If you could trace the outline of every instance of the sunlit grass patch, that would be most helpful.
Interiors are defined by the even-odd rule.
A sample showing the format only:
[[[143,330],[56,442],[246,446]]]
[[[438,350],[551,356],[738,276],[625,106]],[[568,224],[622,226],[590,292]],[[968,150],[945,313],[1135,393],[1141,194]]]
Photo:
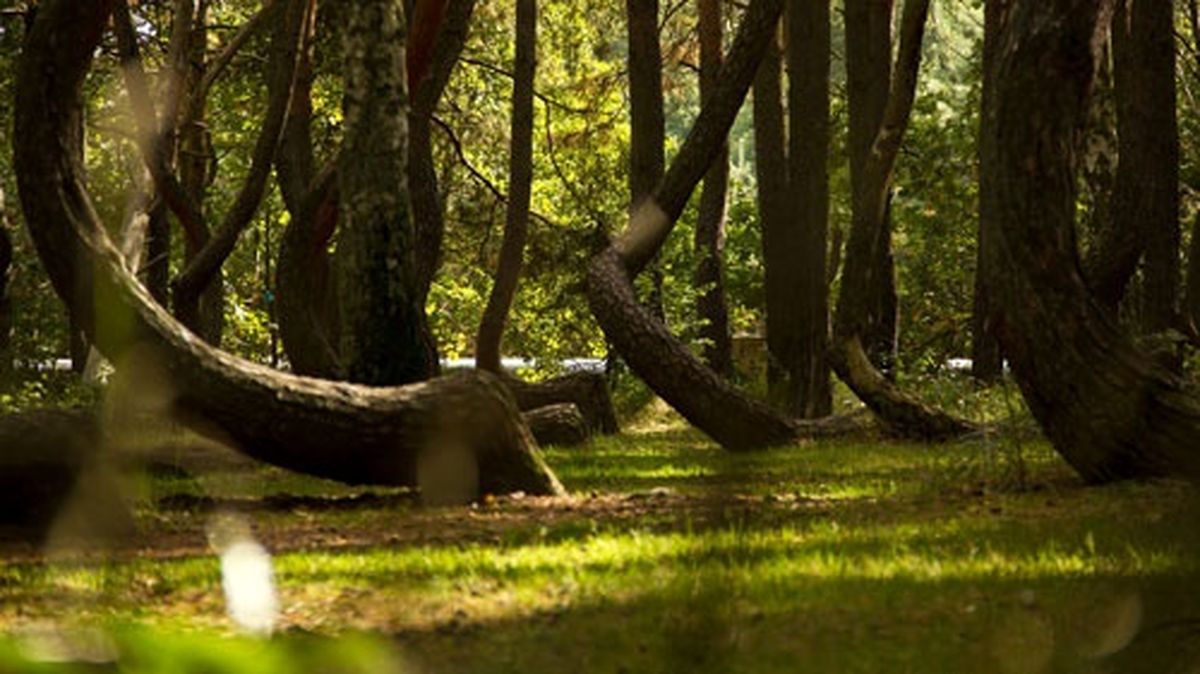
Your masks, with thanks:
[[[161,539],[157,546],[99,563],[26,560],[0,567],[0,629],[20,631],[32,624],[136,625],[150,634],[204,629],[219,635],[237,631],[226,614],[218,559],[202,540],[208,508],[235,505],[272,552],[281,610],[274,647],[286,654],[297,648],[290,635],[365,630],[394,639],[403,671],[863,671],[1097,671],[1102,658],[1159,637],[1158,624],[1186,620],[1199,588],[1191,488],[1170,481],[1086,488],[1043,442],[1020,444],[1021,480],[1011,478],[1011,448],[994,438],[942,446],[854,441],[803,444],[749,455],[729,455],[692,430],[673,429],[597,440],[586,448],[549,450],[548,458],[574,496],[568,499],[499,499],[468,508],[419,508],[401,492],[346,488],[269,469],[231,471],[194,481],[158,476],[139,505],[140,522]]]

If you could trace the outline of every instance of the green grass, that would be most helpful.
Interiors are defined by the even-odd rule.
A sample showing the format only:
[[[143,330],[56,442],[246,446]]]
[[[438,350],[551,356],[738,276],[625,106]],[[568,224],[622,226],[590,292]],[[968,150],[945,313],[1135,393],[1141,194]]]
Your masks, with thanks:
[[[419,509],[399,490],[356,490],[266,469],[226,469],[195,480],[155,478],[142,493],[138,521],[159,539],[101,564],[19,559],[0,568],[0,628],[15,635],[0,653],[0,665],[29,660],[28,629],[48,625],[106,626],[126,671],[182,671],[653,672],[1169,672],[1176,663],[1195,665],[1200,636],[1193,490],[1171,481],[1085,487],[1043,443],[997,438],[946,446],[856,442],[821,443],[732,456],[691,431],[676,428],[600,440],[585,449],[548,449],[548,460],[574,495],[569,500],[501,499],[470,508]],[[197,507],[161,508],[172,496],[204,493],[241,506],[274,556],[284,615],[281,635],[267,642],[236,637],[224,610],[217,559],[202,548],[206,515]]]

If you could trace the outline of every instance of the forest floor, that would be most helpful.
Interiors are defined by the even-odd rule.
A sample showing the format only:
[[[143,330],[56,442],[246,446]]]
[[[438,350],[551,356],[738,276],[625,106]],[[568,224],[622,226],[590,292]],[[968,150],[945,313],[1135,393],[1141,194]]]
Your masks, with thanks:
[[[549,448],[548,460],[572,494],[566,498],[500,497],[469,507],[423,508],[404,490],[347,487],[216,455],[187,474],[165,470],[141,479],[133,493],[138,534],[106,555],[72,556],[20,545],[0,546],[0,669],[25,669],[32,660],[119,658],[122,672],[336,672],[1053,672],[1198,671],[1200,656],[1200,546],[1194,490],[1169,480],[1087,487],[1041,441],[994,437],[936,447],[861,440],[802,445],[749,455],[730,455],[682,425],[660,423],[576,449]],[[214,512],[237,513],[272,556],[281,607],[275,639],[239,637],[226,609],[219,560],[209,543]]]

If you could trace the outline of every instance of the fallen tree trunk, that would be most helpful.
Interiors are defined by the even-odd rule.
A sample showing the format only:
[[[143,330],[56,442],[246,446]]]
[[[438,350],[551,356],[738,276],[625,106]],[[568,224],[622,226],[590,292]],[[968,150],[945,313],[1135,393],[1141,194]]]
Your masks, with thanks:
[[[541,407],[523,413],[523,417],[540,445],[553,445],[569,447],[585,444],[590,438],[589,429],[578,407],[570,403],[560,403]]]
[[[373,388],[283,374],[209,347],[163,311],[131,275],[105,233],[82,182],[79,159],[69,153],[63,135],[113,4],[112,0],[81,3],[70,0],[43,1],[21,58],[17,86],[15,166],[28,227],[35,240],[64,242],[84,250],[84,265],[96,269],[94,292],[103,318],[90,336],[119,371],[134,372],[159,384],[161,408],[254,458],[289,469],[348,482],[416,486],[419,458],[452,450],[470,453],[479,474],[478,491],[498,493],[517,490],[543,494],[562,493],[562,487],[546,466],[509,393],[495,377],[482,373],[467,373],[403,387]],[[44,256],[56,253],[54,247],[38,246]],[[69,284],[56,283],[56,287],[69,292]]]
[[[620,429],[607,382],[602,374],[589,372],[578,372],[539,382],[527,382],[501,372],[501,379],[513,395],[519,408],[524,412],[547,406],[566,403],[574,405],[582,416],[589,433],[608,435],[619,433]]]

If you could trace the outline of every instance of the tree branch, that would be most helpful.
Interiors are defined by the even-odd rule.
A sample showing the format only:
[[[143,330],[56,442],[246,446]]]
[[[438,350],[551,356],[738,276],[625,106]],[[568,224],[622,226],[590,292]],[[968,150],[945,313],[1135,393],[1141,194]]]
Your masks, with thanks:
[[[290,105],[298,62],[310,5],[302,0],[291,0],[287,19],[294,28],[290,36],[290,67],[278,76],[287,78],[288,84],[278,90],[279,94],[271,98],[253,153],[249,170],[244,183],[220,227],[172,284],[176,303],[186,305],[195,302],[234,248],[240,235],[253,218],[263,195]]]

